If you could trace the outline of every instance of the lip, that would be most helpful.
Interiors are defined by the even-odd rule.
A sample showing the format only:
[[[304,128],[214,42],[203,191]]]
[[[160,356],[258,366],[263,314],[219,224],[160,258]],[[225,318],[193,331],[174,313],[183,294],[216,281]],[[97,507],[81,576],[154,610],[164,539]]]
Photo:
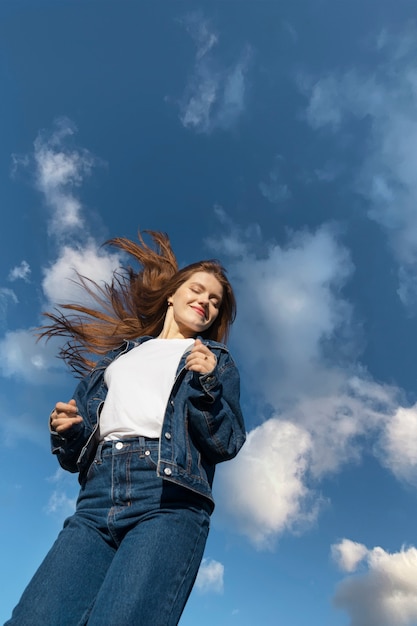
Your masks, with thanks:
[[[206,314],[204,309],[199,307],[191,306],[191,308],[195,311],[202,317],[205,319],[206,318]]]

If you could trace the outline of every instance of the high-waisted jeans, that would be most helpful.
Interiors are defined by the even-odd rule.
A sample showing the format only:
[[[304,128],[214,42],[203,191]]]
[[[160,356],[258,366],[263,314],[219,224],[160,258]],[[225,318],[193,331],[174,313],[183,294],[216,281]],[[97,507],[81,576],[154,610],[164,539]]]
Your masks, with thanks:
[[[65,521],[63,530],[26,589],[10,620],[5,623],[9,626],[168,626],[176,626],[192,588],[202,557],[209,529],[210,505],[205,499],[184,488],[157,477],[155,472],[158,455],[158,441],[138,438],[100,444],[95,459],[90,468],[85,486],[80,491],[75,514]]]

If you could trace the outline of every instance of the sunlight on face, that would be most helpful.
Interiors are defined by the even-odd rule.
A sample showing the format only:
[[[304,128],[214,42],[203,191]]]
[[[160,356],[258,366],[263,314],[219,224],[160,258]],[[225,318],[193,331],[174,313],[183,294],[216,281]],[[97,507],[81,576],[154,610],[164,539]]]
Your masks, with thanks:
[[[213,274],[204,271],[195,273],[180,286],[170,299],[172,306],[173,322],[177,327],[180,334],[187,337],[191,337],[208,329],[213,323],[218,315],[223,295],[223,288],[220,282]]]

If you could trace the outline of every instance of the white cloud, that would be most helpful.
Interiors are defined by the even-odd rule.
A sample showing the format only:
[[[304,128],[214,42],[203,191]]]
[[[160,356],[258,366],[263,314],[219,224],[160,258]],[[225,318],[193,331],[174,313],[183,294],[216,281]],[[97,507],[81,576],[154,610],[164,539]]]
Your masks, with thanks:
[[[258,226],[249,226],[245,232],[243,238],[240,231],[236,230],[229,217],[221,205],[216,204],[213,209],[216,217],[223,227],[221,237],[207,237],[205,241],[206,246],[212,251],[234,258],[245,257],[247,254],[247,245],[245,238],[249,240],[259,242],[261,239],[261,232]]]
[[[53,235],[64,237],[75,230],[79,230],[84,224],[80,201],[74,194],[73,190],[82,183],[85,177],[89,175],[96,160],[87,150],[70,148],[67,144],[69,139],[76,131],[74,124],[66,118],[60,118],[55,125],[55,130],[51,133],[40,133],[34,143],[35,178],[36,186],[43,194],[47,205],[52,209],[52,217],[50,221],[50,230]]]
[[[121,253],[102,250],[89,233],[89,228],[82,215],[82,207],[73,190],[80,186],[97,161],[86,149],[71,147],[71,140],[76,131],[74,124],[64,117],[56,121],[52,132],[40,132],[34,143],[34,154],[23,157],[14,157],[15,167],[34,168],[35,184],[44,196],[46,203],[52,210],[48,225],[49,234],[53,237],[59,255],[43,271],[42,287],[46,302],[42,307],[46,309],[68,302],[83,304],[91,303],[91,297],[77,284],[77,273],[84,275],[101,285],[112,280],[113,271],[121,266]],[[21,329],[7,334],[0,340],[0,372],[5,377],[17,376],[33,383],[40,383],[50,379],[51,370],[57,370],[58,362],[55,357],[62,342],[57,338],[37,344],[34,329]],[[17,298],[11,289],[0,289],[0,319],[5,317],[7,307],[10,302],[17,302]],[[9,280],[28,279],[31,269],[25,260],[9,272]],[[65,242],[70,238],[71,244]]]
[[[50,496],[47,504],[44,509],[47,514],[58,516],[63,519],[74,513],[75,509],[78,491],[78,485],[76,482],[74,475],[72,475],[58,467],[54,475],[47,480],[55,485],[55,487]]]
[[[354,132],[352,122],[361,121],[360,137],[363,159],[355,182],[356,188],[368,201],[368,216],[379,224],[387,234],[390,246],[399,266],[399,295],[404,304],[414,308],[417,303],[417,214],[415,210],[415,199],[417,194],[417,91],[416,32],[407,31],[403,36],[396,38],[385,32],[379,37],[377,47],[380,59],[379,65],[371,72],[365,73],[354,68],[343,74],[329,74],[315,82],[307,80],[300,81],[301,89],[310,97],[305,116],[314,129],[326,127],[338,133],[348,127],[350,133]],[[344,141],[344,133],[340,132],[341,140]]]
[[[351,626],[414,626],[417,622],[417,550],[413,547],[391,554],[379,547],[368,550],[360,544],[353,544],[360,546],[359,550],[363,553],[362,559],[366,557],[367,570],[361,573],[347,578],[339,584],[334,597],[334,602],[337,607],[344,610],[349,614]],[[333,552],[343,551],[347,548],[340,549],[340,544],[332,547]]]
[[[27,382],[37,383],[46,382],[51,380],[51,374],[50,370],[53,366],[58,367],[58,362],[55,357],[57,352],[57,345],[55,339],[48,342],[37,342],[35,333],[35,329],[21,329],[23,330],[8,331],[0,341],[0,371],[2,376],[6,378],[16,376],[23,379]]]
[[[60,488],[59,490],[54,490],[51,495],[45,508],[45,512],[48,514],[56,514],[63,518],[65,518],[74,513],[75,509],[76,499],[78,498],[69,496],[64,492],[63,493]]]
[[[342,104],[340,96],[340,87],[337,80],[332,75],[319,79],[315,84],[310,85],[308,80],[306,81],[300,78],[299,83],[302,89],[310,92],[309,102],[306,111],[306,117],[311,126],[316,129],[326,126],[330,126],[334,130],[338,130],[342,122],[343,117]]]
[[[59,257],[49,267],[45,269],[42,284],[43,291],[50,303],[79,302],[85,302],[88,295],[74,282],[77,273],[84,275],[100,284],[104,281],[109,282],[115,269],[119,268],[121,264],[120,254],[103,251],[91,238],[84,247],[80,246],[76,248],[65,246],[61,249]]]
[[[12,282],[16,280],[21,279],[28,282],[31,271],[29,264],[24,260],[20,263],[21,264],[16,266],[11,269],[8,276],[8,280]]]
[[[380,444],[380,459],[383,464],[390,468],[396,477],[400,479],[405,480],[415,485],[417,484],[417,405],[407,408],[399,407],[393,416],[387,423]]]
[[[339,471],[344,463],[360,460],[363,447],[379,437],[398,407],[400,393],[397,388],[376,383],[358,361],[360,329],[356,327],[351,306],[343,296],[343,288],[352,272],[352,263],[334,228],[325,225],[315,232],[289,233],[285,245],[262,241],[262,236],[252,237],[229,224],[222,212],[220,216],[225,227],[224,239],[217,238],[216,250],[224,253],[237,252],[226,265],[237,294],[239,310],[233,336],[233,347],[245,380],[245,393],[249,394],[253,405],[251,427],[255,414],[259,425],[249,432],[248,440],[236,460],[218,470],[221,508],[230,526],[246,535],[259,547],[269,547],[284,530],[298,529],[315,520],[323,499],[318,489],[319,481],[329,473]]]
[[[264,374],[260,383],[268,398],[276,400],[277,393],[281,404],[295,396],[305,393],[317,393],[317,379],[325,365],[325,354],[326,344],[336,359],[342,360],[341,347],[336,340],[338,333],[347,348],[352,346],[353,337],[351,308],[348,302],[338,295],[353,269],[347,250],[337,242],[337,235],[328,227],[323,227],[315,233],[303,232],[290,234],[285,246],[263,242],[262,256],[253,254],[247,244],[245,255],[228,265],[238,294],[239,312],[237,327],[240,335],[246,337],[245,349],[250,351],[253,370],[263,368]],[[324,389],[334,385],[331,375]],[[256,327],[256,333],[247,331]]]
[[[8,301],[11,301],[16,304],[18,303],[18,299],[14,291],[10,289],[6,288],[0,288],[0,293],[1,307],[6,306]]]
[[[10,289],[6,288],[0,288],[0,325],[3,325],[5,322],[8,309],[11,303],[16,304],[18,303],[18,299],[14,291]]]
[[[205,56],[218,42],[218,35],[212,30],[211,25],[208,20],[205,20],[201,12],[197,11],[189,14],[182,20],[188,32],[196,44],[196,57],[198,61]]]
[[[352,541],[348,539],[343,539],[339,544],[335,544],[331,547],[332,557],[341,569],[346,572],[352,572],[356,570],[358,565],[368,554],[368,549],[363,544]]]
[[[307,431],[296,425],[273,417],[249,432],[245,445],[235,460],[219,467],[217,473],[218,497],[221,515],[226,515],[237,531],[248,537],[255,546],[262,549],[273,547],[275,537],[284,530],[290,528],[295,522],[312,521],[315,517],[317,509],[310,506],[311,494],[304,483],[304,477],[308,467],[312,444],[310,436]]]
[[[223,83],[221,97],[218,108],[213,120],[214,124],[219,127],[225,129],[233,127],[245,108],[245,101],[246,89],[245,76],[247,71],[250,55],[246,50],[236,63],[227,71],[223,74]]]
[[[184,22],[188,31],[196,43],[196,54],[193,72],[186,87],[180,108],[180,120],[185,127],[201,132],[209,133],[216,128],[228,129],[234,126],[245,108],[246,82],[245,76],[249,65],[250,55],[248,48],[243,51],[237,61],[228,68],[224,68],[217,60],[214,51],[218,41],[218,36],[212,30],[208,21],[204,19],[200,13],[192,13],[185,18]]]
[[[224,586],[224,565],[216,560],[204,558],[200,566],[195,585],[196,589],[201,593],[222,593]]]
[[[317,385],[317,392],[312,387],[306,395],[300,391],[297,399],[281,413],[283,417],[301,425],[311,434],[313,442],[309,471],[318,480],[328,473],[338,471],[345,462],[359,462],[367,437],[379,437],[397,407],[399,392],[397,388],[373,382],[365,371],[358,370],[357,375],[351,375],[352,366],[343,369],[327,364],[326,368],[319,361],[316,372],[306,372],[306,387]],[[274,401],[279,403],[279,393]]]

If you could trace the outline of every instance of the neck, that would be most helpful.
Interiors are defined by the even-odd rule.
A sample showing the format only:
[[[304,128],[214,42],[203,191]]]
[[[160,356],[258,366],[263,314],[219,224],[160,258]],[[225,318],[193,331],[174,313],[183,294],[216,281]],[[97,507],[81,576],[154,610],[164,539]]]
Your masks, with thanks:
[[[157,338],[170,339],[182,339],[193,338],[197,334],[185,328],[180,328],[174,319],[173,314],[172,307],[169,307],[166,314],[164,325],[160,334]]]

